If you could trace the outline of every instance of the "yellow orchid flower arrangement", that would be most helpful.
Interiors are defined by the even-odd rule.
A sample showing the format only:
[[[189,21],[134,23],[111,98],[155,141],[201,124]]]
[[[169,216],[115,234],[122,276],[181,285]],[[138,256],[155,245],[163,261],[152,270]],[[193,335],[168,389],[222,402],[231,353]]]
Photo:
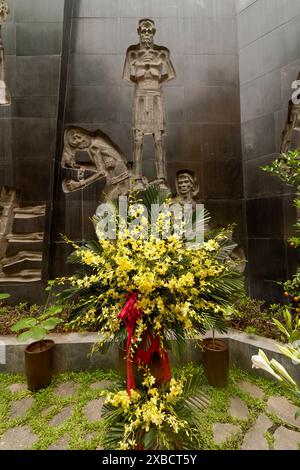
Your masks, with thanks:
[[[189,364],[179,372],[178,376],[172,378],[169,384],[162,387],[157,386],[156,380],[151,374],[148,368],[143,369],[141,375],[141,382],[138,390],[132,390],[130,397],[125,390],[119,390],[112,392],[104,392],[106,399],[102,411],[104,422],[104,437],[103,442],[104,448],[121,450],[140,449],[188,449],[199,448],[199,421],[197,417],[198,413],[208,406],[209,400],[201,391],[202,381],[198,370]]]
[[[162,235],[165,213],[158,217],[157,234],[150,233],[146,217],[140,217],[140,223],[132,228],[137,215],[141,215],[138,209],[131,212],[126,221],[118,219],[117,230],[119,235],[112,239],[106,237],[97,229],[98,241],[87,243],[82,247],[71,242],[75,250],[69,260],[81,264],[81,269],[72,276],[58,279],[54,282],[64,287],[63,291],[59,294],[59,298],[65,300],[77,299],[68,324],[72,328],[96,328],[100,335],[100,344],[115,340],[124,340],[126,333],[123,323],[118,317],[130,293],[136,293],[137,307],[143,313],[136,321],[134,335],[134,347],[139,346],[146,331],[150,330],[164,342],[164,333],[173,332],[182,338],[186,337],[199,338],[210,328],[225,331],[224,315],[235,298],[239,296],[243,289],[243,281],[237,267],[230,257],[228,230],[219,230],[216,235],[207,239],[196,248],[188,247],[184,238],[173,232],[164,237],[156,235]]]

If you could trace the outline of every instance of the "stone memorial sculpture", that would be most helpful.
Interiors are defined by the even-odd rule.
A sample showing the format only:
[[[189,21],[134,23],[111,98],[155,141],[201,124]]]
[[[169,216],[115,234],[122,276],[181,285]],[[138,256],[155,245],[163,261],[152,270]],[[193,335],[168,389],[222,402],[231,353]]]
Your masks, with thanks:
[[[288,114],[284,129],[282,133],[281,139],[280,154],[286,153],[290,150],[294,150],[299,149],[300,151],[300,103],[298,104],[292,100],[289,100],[288,107]],[[300,72],[297,79],[300,80]]]
[[[92,132],[86,130],[79,127],[71,126],[65,130],[63,155],[61,164],[63,168],[72,170],[74,177],[63,180],[63,192],[68,193],[73,192],[86,187],[95,182],[102,179],[106,179],[105,192],[106,195],[113,198],[123,194],[127,194],[130,186],[130,172],[127,166],[127,162],[120,149],[113,143],[109,137],[99,130]],[[80,162],[76,157],[84,152],[88,155],[88,162]]]
[[[176,196],[175,198],[176,202],[182,205],[189,204],[196,205],[196,197],[199,192],[199,187],[195,176],[193,171],[187,169],[183,169],[178,171],[176,175],[176,183],[175,181],[176,189]]]
[[[14,189],[4,187],[0,189],[0,283],[36,282],[42,280],[42,265],[43,259],[42,246],[44,239],[44,232],[37,231],[40,227],[44,228],[45,224],[46,205],[28,206],[20,206],[20,192]]]
[[[170,51],[165,47],[154,44],[154,37],[156,30],[154,21],[150,19],[143,19],[139,21],[138,33],[140,38],[139,44],[131,45],[127,51],[123,74],[123,79],[131,82],[135,84],[135,92],[134,99],[132,128],[133,132],[133,161],[134,165],[133,176],[135,183],[135,189],[140,190],[145,188],[142,172],[143,148],[144,135],[152,135],[155,143],[155,150],[157,177],[156,181],[162,189],[167,189],[167,183],[165,167],[165,146],[164,139],[166,127],[164,98],[163,94],[162,85],[165,81],[173,80],[176,76],[174,68],[170,59]]]
[[[0,106],[9,106],[11,103],[11,96],[8,88],[5,81],[5,59],[3,43],[2,41],[1,24],[6,21],[9,14],[9,8],[7,2],[3,0],[0,0]]]

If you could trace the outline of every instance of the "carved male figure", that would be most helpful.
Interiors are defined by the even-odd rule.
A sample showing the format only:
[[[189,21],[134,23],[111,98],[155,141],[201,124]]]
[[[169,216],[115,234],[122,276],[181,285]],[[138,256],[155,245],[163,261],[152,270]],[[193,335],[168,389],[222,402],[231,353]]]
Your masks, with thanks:
[[[192,171],[184,169],[177,172],[176,177],[176,186],[177,198],[179,199],[179,203],[183,205],[186,204],[190,204],[194,205],[196,202],[195,198],[198,194],[199,190],[194,173]]]
[[[149,19],[143,19],[139,21],[138,33],[140,38],[139,44],[130,46],[127,51],[123,75],[123,79],[135,83],[135,93],[133,111],[133,132],[134,148],[133,152],[134,166],[134,176],[136,183],[136,189],[144,189],[142,174],[143,141],[145,135],[152,135],[155,142],[157,180],[162,188],[166,188],[165,155],[165,149],[164,140],[166,124],[164,100],[162,88],[163,83],[176,77],[175,71],[170,59],[170,51],[165,47],[154,44],[154,37],[156,30],[154,21]]]

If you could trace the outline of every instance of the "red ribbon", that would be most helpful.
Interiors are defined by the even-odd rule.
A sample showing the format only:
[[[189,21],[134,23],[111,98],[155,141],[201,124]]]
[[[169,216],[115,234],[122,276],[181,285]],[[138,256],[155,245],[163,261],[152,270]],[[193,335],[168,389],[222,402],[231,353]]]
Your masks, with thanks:
[[[161,348],[159,337],[154,337],[150,331],[148,330],[144,335],[142,343],[138,348],[134,360],[137,365],[141,364],[149,366],[152,374],[156,377],[157,386],[165,382],[169,382],[171,378],[171,374],[168,355],[167,351]],[[130,348],[132,342],[135,342],[134,334],[136,322],[142,315],[142,310],[136,306],[138,300],[137,295],[135,292],[128,295],[126,303],[118,316],[118,319],[123,320],[127,330],[126,353],[127,390],[129,395],[131,390],[136,388],[134,375],[132,354]],[[149,345],[145,350],[144,347],[148,345]]]
[[[118,316],[118,319],[123,320],[127,330],[126,355],[126,361],[127,383],[127,390],[130,396],[130,390],[136,388],[133,369],[133,362],[132,355],[130,349],[132,338],[135,342],[134,333],[136,322],[141,317],[142,313],[141,309],[136,307],[137,299],[137,293],[132,293],[128,295],[127,302]]]

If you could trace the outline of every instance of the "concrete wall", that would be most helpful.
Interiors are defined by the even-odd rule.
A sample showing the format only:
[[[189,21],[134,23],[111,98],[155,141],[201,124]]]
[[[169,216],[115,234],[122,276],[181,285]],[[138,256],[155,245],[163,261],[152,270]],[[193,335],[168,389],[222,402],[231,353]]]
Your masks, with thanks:
[[[290,277],[295,267],[295,251],[289,247],[285,240],[292,232],[292,226],[295,222],[296,214],[292,206],[293,196],[291,188],[281,184],[279,180],[262,171],[260,167],[273,161],[279,153],[281,133],[286,119],[288,102],[291,97],[291,83],[296,79],[300,69],[300,44],[299,40],[300,20],[300,0],[239,0],[237,4],[237,13],[241,99],[242,144],[243,154],[244,185],[246,204],[246,221],[248,241],[248,265],[247,274],[249,291],[252,296],[272,301],[282,300],[282,288],[275,283]]]

